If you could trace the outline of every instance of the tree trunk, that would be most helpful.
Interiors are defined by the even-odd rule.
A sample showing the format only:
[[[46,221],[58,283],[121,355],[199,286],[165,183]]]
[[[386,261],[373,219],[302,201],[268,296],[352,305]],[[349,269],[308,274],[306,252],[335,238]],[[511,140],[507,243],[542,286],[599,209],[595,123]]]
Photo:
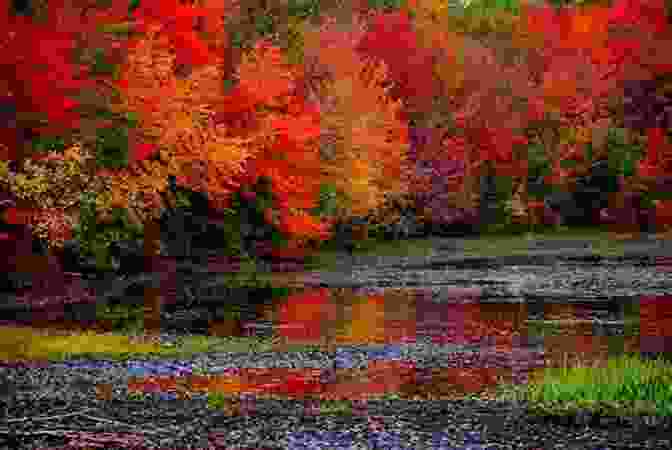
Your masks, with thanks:
[[[162,305],[162,298],[160,286],[146,286],[144,296],[144,326],[147,331],[154,332],[160,331],[160,321]],[[145,223],[144,250],[146,262],[146,270],[152,274],[159,269],[158,264],[160,240],[159,223],[150,220]]]

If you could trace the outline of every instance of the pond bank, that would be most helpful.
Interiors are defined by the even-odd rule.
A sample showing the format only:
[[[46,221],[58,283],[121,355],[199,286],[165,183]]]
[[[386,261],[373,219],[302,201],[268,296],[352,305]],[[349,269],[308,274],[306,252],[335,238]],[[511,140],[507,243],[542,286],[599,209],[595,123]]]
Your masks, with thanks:
[[[397,266],[420,265],[432,262],[449,264],[463,261],[475,265],[494,262],[500,265],[517,265],[551,261],[555,258],[572,259],[585,259],[594,255],[614,259],[638,259],[649,256],[663,256],[672,254],[672,241],[662,240],[651,234],[642,234],[634,239],[619,241],[613,240],[611,234],[604,232],[596,232],[584,233],[578,231],[564,234],[541,234],[525,236],[487,236],[480,238],[456,238],[434,237],[395,242],[373,243],[366,249],[350,254],[344,251],[327,251],[316,256],[317,264],[321,263],[327,269],[331,267],[346,268],[350,266]]]

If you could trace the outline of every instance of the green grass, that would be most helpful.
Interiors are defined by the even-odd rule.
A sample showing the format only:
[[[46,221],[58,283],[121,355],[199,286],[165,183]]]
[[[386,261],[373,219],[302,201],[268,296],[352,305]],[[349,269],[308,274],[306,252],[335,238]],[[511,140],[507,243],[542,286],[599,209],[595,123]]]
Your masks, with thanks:
[[[163,348],[162,352],[165,355],[189,356],[195,354],[211,352],[230,352],[234,353],[255,352],[263,352],[274,351],[277,347],[278,343],[276,339],[272,338],[246,337],[222,337],[199,335],[189,335],[180,340],[175,348]],[[304,351],[317,348],[318,345],[296,344],[294,345],[283,345],[283,352],[291,352]]]
[[[606,366],[576,364],[573,368],[566,364],[561,368],[549,368],[534,373],[531,382],[524,386],[502,385],[497,388],[501,399],[528,400],[531,412],[557,415],[571,414],[583,409],[600,412],[606,415],[635,415],[642,414],[665,415],[672,414],[672,366],[666,365],[661,361],[642,361],[632,355],[622,355],[609,359]],[[43,359],[56,360],[77,357],[87,357],[123,360],[138,354],[153,354],[180,358],[195,354],[214,351],[223,352],[254,352],[274,350],[275,341],[256,338],[222,338],[210,336],[185,336],[176,347],[161,346],[154,344],[132,343],[127,336],[114,334],[98,335],[87,333],[49,336],[34,330],[3,327],[0,331],[5,345],[0,346],[0,350],[11,350],[14,357],[22,356],[28,359]],[[347,414],[349,406],[342,402],[326,402],[321,408],[325,414]],[[283,348],[283,351],[305,350],[315,346],[298,345],[293,348]]]
[[[579,227],[573,228],[561,227],[553,230],[548,228],[536,233],[521,232],[515,228],[493,228],[491,232],[472,237],[456,240],[462,243],[463,248],[457,250],[455,255],[468,256],[497,256],[527,254],[532,247],[533,241],[554,240],[573,240],[584,239],[590,242],[595,253],[604,256],[616,256],[623,253],[623,244],[613,238],[605,227]],[[435,249],[433,239],[425,238],[418,238],[391,242],[371,238],[359,243],[353,254],[358,255],[397,256],[430,256]],[[329,243],[317,252],[307,261],[307,270],[326,270],[333,269],[336,265],[337,260],[343,256],[343,251],[336,249],[333,243]]]
[[[500,386],[500,398],[510,400],[524,400],[529,402],[528,410],[546,415],[567,415],[586,410],[608,416],[652,415],[667,416],[672,415],[672,367],[661,360],[651,361],[644,361],[633,355],[622,355],[608,359],[605,367],[580,363],[572,367],[548,368],[534,374],[533,380],[524,386],[506,385]]]
[[[398,256],[426,256],[430,254],[433,246],[431,240],[419,238],[393,242],[385,242],[374,239],[370,239],[360,242],[358,247],[354,250],[353,254],[358,255]],[[312,271],[333,269],[336,265],[338,260],[343,257],[344,251],[336,248],[332,245],[328,244],[309,257],[308,257],[305,264],[307,270]]]

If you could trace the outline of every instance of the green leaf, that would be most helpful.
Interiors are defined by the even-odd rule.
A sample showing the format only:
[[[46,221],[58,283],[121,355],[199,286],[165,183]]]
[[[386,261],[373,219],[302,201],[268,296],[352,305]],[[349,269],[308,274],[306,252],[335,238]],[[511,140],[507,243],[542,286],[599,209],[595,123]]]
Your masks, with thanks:
[[[271,233],[271,240],[272,242],[275,246],[284,247],[288,244],[288,240],[286,236],[278,230],[274,229]]]
[[[372,9],[395,10],[400,9],[406,2],[402,0],[368,0],[369,6]]]
[[[96,141],[96,161],[100,166],[110,168],[120,168],[128,165],[128,133],[126,127],[117,127],[115,128],[105,128],[98,130]]]
[[[319,1],[315,0],[290,0],[287,5],[288,9],[288,17],[307,18],[313,16],[319,16]]]
[[[91,70],[93,74],[112,74],[114,71],[115,65],[111,64],[107,62],[104,49],[100,48],[95,48],[94,61],[91,66]]]
[[[63,150],[66,146],[66,143],[63,137],[59,136],[39,136],[32,139],[31,144],[33,149],[38,152],[46,152]]]
[[[266,36],[272,34],[275,29],[275,24],[273,16],[269,15],[259,15],[255,23],[255,28],[258,34],[262,36]]]
[[[529,145],[528,146],[528,163],[530,168],[535,168],[540,167],[548,163],[548,159],[546,153],[542,144],[538,143],[534,143]]]
[[[577,161],[575,160],[561,160],[560,162],[560,166],[563,168],[572,168],[577,166]]]
[[[138,126],[137,125],[139,121],[139,119],[136,113],[131,111],[132,112],[127,112],[125,115],[126,121],[130,124],[128,125],[134,128]]]
[[[244,41],[242,32],[238,31],[234,31],[230,33],[230,37],[231,45],[236,48],[242,48],[243,46],[243,41]]]

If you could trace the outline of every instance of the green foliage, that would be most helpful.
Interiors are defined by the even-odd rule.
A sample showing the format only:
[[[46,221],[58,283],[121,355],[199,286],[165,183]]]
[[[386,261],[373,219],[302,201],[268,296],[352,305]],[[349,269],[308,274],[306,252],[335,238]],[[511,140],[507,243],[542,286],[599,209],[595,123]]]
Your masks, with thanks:
[[[281,287],[271,287],[271,297],[274,298],[284,298],[289,296],[290,292],[289,288],[280,286]]]
[[[634,166],[637,160],[641,159],[644,155],[644,148],[639,144],[631,144],[627,143],[626,132],[625,128],[610,128],[607,137],[607,143],[609,163],[609,167],[614,176],[624,175],[625,176],[631,176],[634,172]]]
[[[531,143],[528,147],[528,176],[532,179],[536,179],[550,175],[551,171],[551,166],[544,150],[543,144],[539,143]],[[533,196],[538,198],[543,197],[549,194],[552,188],[545,183],[528,186],[528,193]]]
[[[96,164],[102,167],[115,169],[128,166],[129,160],[128,135],[127,127],[120,126],[118,127],[111,127],[100,129],[97,132],[95,147],[96,151]]]
[[[465,13],[481,16],[486,16],[495,11],[505,11],[517,15],[520,13],[520,2],[517,0],[474,0],[467,3],[465,9]]]
[[[341,415],[350,415],[352,412],[352,406],[350,401],[344,400],[328,400],[324,401],[321,401],[319,405],[320,414]]]
[[[176,193],[176,208],[190,208],[191,206],[191,200],[190,195],[189,193],[182,190],[178,190]]]
[[[235,86],[236,82],[236,80],[232,78],[228,78],[223,81],[224,87],[227,90],[231,89]],[[236,46],[233,44],[232,44],[232,45]]]
[[[118,70],[117,66],[106,61],[105,51],[101,48],[96,48],[94,55],[94,61],[91,65],[91,71],[92,75],[102,75],[113,74]]]
[[[208,408],[215,409],[223,409],[229,400],[229,396],[224,395],[223,393],[217,392],[212,392],[207,394],[207,404]]]
[[[226,247],[224,251],[225,254],[231,256],[237,256],[241,254],[242,250],[241,225],[241,218],[238,201],[234,195],[233,207],[224,210],[225,218],[223,225],[224,231],[223,239],[226,244]]]
[[[272,208],[275,204],[274,199],[272,194],[268,192],[258,192],[254,204],[255,209],[258,213],[262,214],[264,210],[268,208]]]
[[[233,48],[243,48],[244,46],[244,37],[242,32],[238,31],[233,31],[228,34],[230,34],[229,39]]]
[[[118,121],[128,128],[134,128],[138,127],[139,119],[136,112],[131,111],[123,113],[119,113],[111,110],[108,108],[101,107],[103,108],[96,108],[95,113],[95,117],[102,120]]]
[[[34,151],[42,153],[42,152],[59,151],[64,150],[68,144],[65,139],[61,136],[37,136],[32,139],[31,144]]]
[[[288,240],[287,238],[283,233],[276,229],[275,229],[271,232],[270,239],[274,246],[279,247],[284,247],[288,244]]]
[[[332,216],[336,214],[338,208],[337,191],[335,185],[328,183],[321,183],[319,198],[317,207],[313,208],[310,212],[313,216],[318,216],[323,215]]]
[[[142,305],[97,305],[96,316],[96,320],[107,320],[111,321],[113,330],[121,330],[125,331],[142,330],[144,325],[144,311]]]
[[[260,37],[261,37],[270,35],[274,33],[277,26],[274,19],[272,15],[265,14],[261,14],[256,17],[255,22],[255,30]]]
[[[139,120],[136,113],[131,111],[124,114],[124,121],[129,125],[127,126],[131,128],[135,128],[138,126]]]
[[[320,12],[320,4],[319,0],[290,0],[287,5],[289,18],[304,18],[315,17],[319,16]]]
[[[372,9],[391,10],[397,10],[402,8],[406,4],[406,0],[368,0],[369,7]]]
[[[493,187],[494,189],[491,193],[494,204],[492,207],[494,211],[493,214],[495,221],[494,223],[507,225],[511,223],[511,213],[509,209],[506,205],[510,202],[512,197],[513,181],[512,177],[508,176],[495,176],[493,178],[494,183]],[[490,201],[482,196],[486,193],[481,191],[481,202]],[[493,224],[483,224],[487,226]]]
[[[278,229],[271,229],[271,225],[267,224],[263,216],[265,209],[274,208],[276,201],[275,197],[270,186],[270,181],[261,176],[256,185],[252,187],[252,191],[256,193],[254,200],[243,200],[239,192],[233,196],[230,208],[225,211],[227,215],[225,226],[226,229],[225,236],[226,243],[230,243],[229,248],[230,254],[239,255],[242,253],[242,237],[243,227],[253,232],[261,228],[267,228],[270,232],[270,238],[275,245],[285,246],[288,240]]]
[[[562,415],[586,409],[620,415],[647,414],[670,415],[672,410],[669,406],[672,400],[672,389],[669,382],[672,377],[671,367],[662,361],[643,361],[633,355],[624,355],[609,360],[606,367],[596,368],[584,366],[545,369],[539,383],[528,384],[522,389],[510,386],[504,389],[505,397],[523,398],[530,401],[529,409],[557,415]]]
[[[131,13],[140,6],[140,0],[130,0],[128,9],[129,13]]]
[[[113,208],[112,213],[112,223],[104,225],[96,223],[96,194],[91,192],[83,192],[80,198],[80,222],[73,227],[73,236],[79,243],[83,256],[95,256],[98,268],[103,269],[109,269],[111,265],[109,250],[110,243],[117,241],[141,239],[143,235],[143,227],[129,222],[127,211],[121,208]]]

